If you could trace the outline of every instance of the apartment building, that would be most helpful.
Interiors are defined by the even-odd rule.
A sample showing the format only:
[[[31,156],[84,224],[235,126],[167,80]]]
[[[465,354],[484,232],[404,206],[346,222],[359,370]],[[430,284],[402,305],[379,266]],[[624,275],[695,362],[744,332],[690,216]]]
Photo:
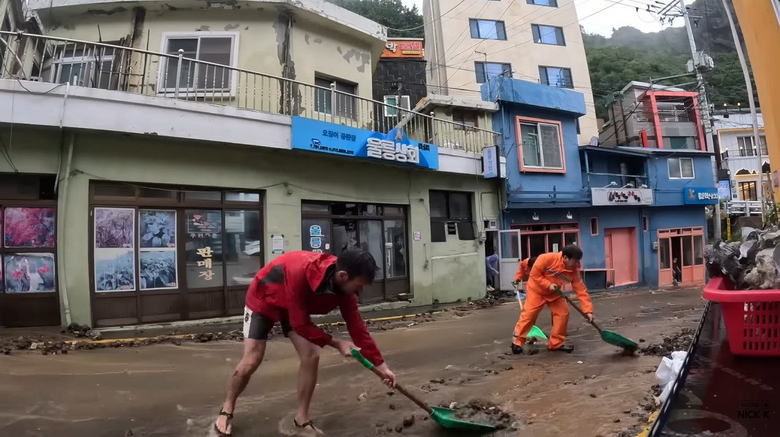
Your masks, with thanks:
[[[579,91],[585,96],[586,113],[577,123],[579,144],[587,144],[598,132],[589,72],[574,0],[472,0],[464,2],[459,0],[425,0],[423,7],[429,76],[429,94],[447,94],[460,97],[479,97],[480,86],[498,75]]]

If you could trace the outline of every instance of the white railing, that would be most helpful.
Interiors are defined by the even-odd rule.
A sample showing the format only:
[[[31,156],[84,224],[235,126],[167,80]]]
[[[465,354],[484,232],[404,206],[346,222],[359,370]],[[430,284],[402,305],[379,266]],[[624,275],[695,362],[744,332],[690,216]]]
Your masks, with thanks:
[[[744,215],[742,216],[760,215],[762,214],[761,201],[746,201],[732,200],[727,202],[727,210],[729,215]]]
[[[386,133],[396,127],[402,127],[410,139],[447,148],[479,153],[485,147],[497,144],[497,132],[473,127],[336,90],[334,82],[330,88],[313,85],[295,80],[239,68],[185,57],[182,49],[175,53],[163,53],[108,44],[17,32],[1,32],[0,48],[5,65],[0,72],[0,78],[25,79],[118,91],[141,95],[201,102],[230,106],[248,110],[303,117]]]

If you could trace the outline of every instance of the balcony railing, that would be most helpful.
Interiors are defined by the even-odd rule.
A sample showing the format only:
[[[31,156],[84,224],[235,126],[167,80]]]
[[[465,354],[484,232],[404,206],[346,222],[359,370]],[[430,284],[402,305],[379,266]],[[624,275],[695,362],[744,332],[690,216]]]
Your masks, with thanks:
[[[746,216],[757,215],[761,215],[762,212],[761,203],[760,201],[746,201],[732,200],[727,202],[727,210],[729,215],[741,215]]]
[[[439,118],[337,90],[334,84],[329,88],[236,67],[185,57],[182,50],[172,54],[58,37],[3,31],[2,35],[7,44],[6,68],[0,72],[2,78],[24,79],[117,91],[146,96],[210,103],[276,114],[304,117],[343,125],[386,133],[396,127],[402,127],[410,139],[452,149],[478,153],[485,147],[496,144],[498,133]],[[0,41],[0,50],[6,51],[4,44]]]
[[[624,187],[639,188],[646,187],[648,183],[648,179],[647,176],[641,175],[621,174],[617,173],[608,173],[590,172],[586,174],[588,188],[617,187],[617,188]]]

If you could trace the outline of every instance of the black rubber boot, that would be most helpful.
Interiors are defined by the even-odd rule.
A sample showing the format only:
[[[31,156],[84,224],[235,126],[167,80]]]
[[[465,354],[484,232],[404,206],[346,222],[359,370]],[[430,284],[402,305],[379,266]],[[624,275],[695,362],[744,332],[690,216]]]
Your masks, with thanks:
[[[523,348],[524,347],[513,344],[512,343],[511,350],[513,354],[523,354]]]
[[[564,345],[556,349],[552,349],[551,351],[560,352],[572,353],[574,351],[574,347],[569,345]]]

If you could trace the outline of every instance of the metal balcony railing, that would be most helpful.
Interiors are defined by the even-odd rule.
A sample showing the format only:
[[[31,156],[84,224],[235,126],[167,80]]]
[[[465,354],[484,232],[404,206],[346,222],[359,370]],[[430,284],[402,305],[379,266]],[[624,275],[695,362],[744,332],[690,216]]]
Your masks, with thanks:
[[[647,176],[639,175],[612,173],[589,172],[585,173],[587,181],[588,188],[617,187],[646,188],[648,184],[648,180]]]
[[[727,202],[727,210],[729,215],[741,215],[746,216],[757,215],[761,215],[762,212],[761,203],[760,201],[748,201],[732,200]]]
[[[182,49],[174,54],[125,47],[116,45],[25,33],[3,31],[0,51],[9,53],[0,77],[33,80],[52,83],[69,83],[76,86],[118,91],[147,96],[210,103],[276,114],[304,117],[343,125],[386,133],[396,127],[402,127],[410,139],[452,149],[478,153],[485,147],[494,145],[498,139],[496,132],[473,127],[337,90],[334,83],[329,88],[236,67],[185,57]]]

